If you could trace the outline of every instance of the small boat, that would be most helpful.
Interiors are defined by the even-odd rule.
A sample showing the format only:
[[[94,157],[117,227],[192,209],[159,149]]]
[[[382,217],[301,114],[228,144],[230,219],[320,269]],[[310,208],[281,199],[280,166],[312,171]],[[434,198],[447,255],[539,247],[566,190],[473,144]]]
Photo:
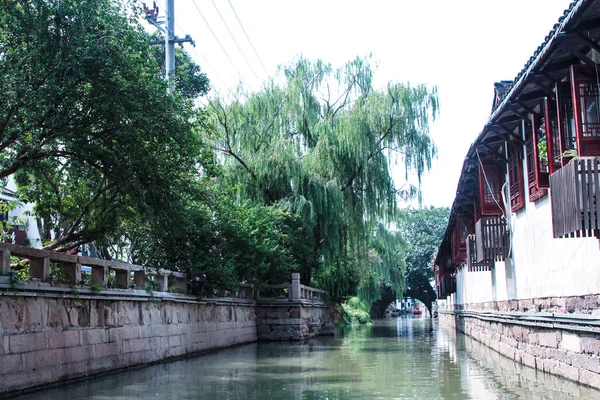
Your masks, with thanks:
[[[419,305],[415,306],[413,310],[413,314],[416,315],[422,314],[422,310],[421,312]]]
[[[401,311],[398,309],[394,309],[391,314],[392,317],[396,317],[400,315]]]

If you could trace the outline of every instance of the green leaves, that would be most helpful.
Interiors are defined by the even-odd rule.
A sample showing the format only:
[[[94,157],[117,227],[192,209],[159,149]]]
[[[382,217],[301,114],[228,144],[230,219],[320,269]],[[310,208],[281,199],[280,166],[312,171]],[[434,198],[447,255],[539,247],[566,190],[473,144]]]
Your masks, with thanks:
[[[340,296],[375,286],[378,294],[380,279],[393,285],[399,290],[403,288],[402,262],[395,241],[399,240],[384,228],[395,220],[398,193],[409,195],[415,192],[394,187],[391,170],[400,162],[407,173],[416,173],[418,178],[429,168],[436,151],[429,135],[429,123],[438,113],[437,89],[391,82],[383,91],[372,88],[373,72],[368,58],[356,58],[337,70],[322,61],[313,62],[300,58],[294,63],[280,67],[283,83],[268,82],[260,92],[246,94],[247,101],[227,104],[224,100],[213,100],[209,107],[211,140],[215,149],[224,156],[223,172],[226,179],[239,187],[238,197],[270,205],[275,204],[304,217],[312,232],[312,262],[302,267],[302,281],[310,285],[313,277]],[[359,278],[353,280],[351,271],[358,271]],[[389,237],[376,228],[380,223]],[[371,262],[373,250],[378,262]],[[358,279],[366,284],[357,286]]]

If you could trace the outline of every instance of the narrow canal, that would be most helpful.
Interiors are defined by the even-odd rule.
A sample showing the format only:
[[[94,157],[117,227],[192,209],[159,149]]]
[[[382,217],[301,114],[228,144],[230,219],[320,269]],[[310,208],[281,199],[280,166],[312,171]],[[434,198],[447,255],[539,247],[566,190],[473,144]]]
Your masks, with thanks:
[[[521,366],[462,334],[456,334],[447,327],[439,327],[438,322],[427,319],[398,318],[377,323],[371,326],[357,327],[340,331],[336,337],[324,338],[304,343],[278,343],[252,344],[224,350],[210,354],[93,379],[75,384],[22,396],[18,400],[138,399],[427,399],[600,399],[600,392],[554,376]]]

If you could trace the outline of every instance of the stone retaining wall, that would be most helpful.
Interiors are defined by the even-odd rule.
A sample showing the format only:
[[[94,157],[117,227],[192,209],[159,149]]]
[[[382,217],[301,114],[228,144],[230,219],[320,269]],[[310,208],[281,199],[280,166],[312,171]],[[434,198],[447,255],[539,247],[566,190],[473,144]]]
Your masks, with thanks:
[[[333,326],[326,306],[321,302],[301,301],[258,302],[248,299],[218,298],[199,302],[195,297],[165,293],[149,293],[138,290],[104,290],[97,294],[88,289],[75,290],[40,283],[28,286],[21,291],[0,290],[0,397],[19,391],[49,384],[87,377],[98,374],[240,344],[263,340],[303,340],[322,334],[332,333]]]
[[[257,329],[258,339],[267,341],[288,340],[306,340],[321,335],[332,335],[334,327],[328,309],[325,305],[319,305],[303,303],[299,302],[295,303],[282,303],[278,304],[273,302],[269,304],[261,303],[257,304]]]
[[[226,304],[203,302],[185,302],[146,300],[113,300],[41,297],[0,296],[0,394],[50,383],[88,376],[127,367],[238,344],[256,341],[256,316],[253,302]]]
[[[507,357],[530,367],[567,378],[595,388],[600,388],[600,335],[596,333],[588,333],[559,328],[546,328],[529,326],[525,323],[517,323],[497,322],[480,319],[472,315],[462,315],[449,311],[439,311],[440,321],[455,328]]]

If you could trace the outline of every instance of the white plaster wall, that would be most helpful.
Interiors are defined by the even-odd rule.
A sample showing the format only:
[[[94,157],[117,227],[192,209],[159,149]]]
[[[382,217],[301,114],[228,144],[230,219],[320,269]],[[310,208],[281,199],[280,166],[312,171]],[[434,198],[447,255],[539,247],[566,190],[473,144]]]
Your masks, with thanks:
[[[470,273],[466,267],[460,270],[457,274],[457,290],[455,300],[455,304],[461,304],[487,302],[493,300],[492,272],[488,271],[471,272]]]
[[[595,238],[575,238],[553,239],[550,195],[536,203],[527,202],[526,208],[513,217],[513,264],[515,279],[515,287],[516,296],[511,298],[522,299],[556,296],[575,296],[600,293],[600,241]]]

